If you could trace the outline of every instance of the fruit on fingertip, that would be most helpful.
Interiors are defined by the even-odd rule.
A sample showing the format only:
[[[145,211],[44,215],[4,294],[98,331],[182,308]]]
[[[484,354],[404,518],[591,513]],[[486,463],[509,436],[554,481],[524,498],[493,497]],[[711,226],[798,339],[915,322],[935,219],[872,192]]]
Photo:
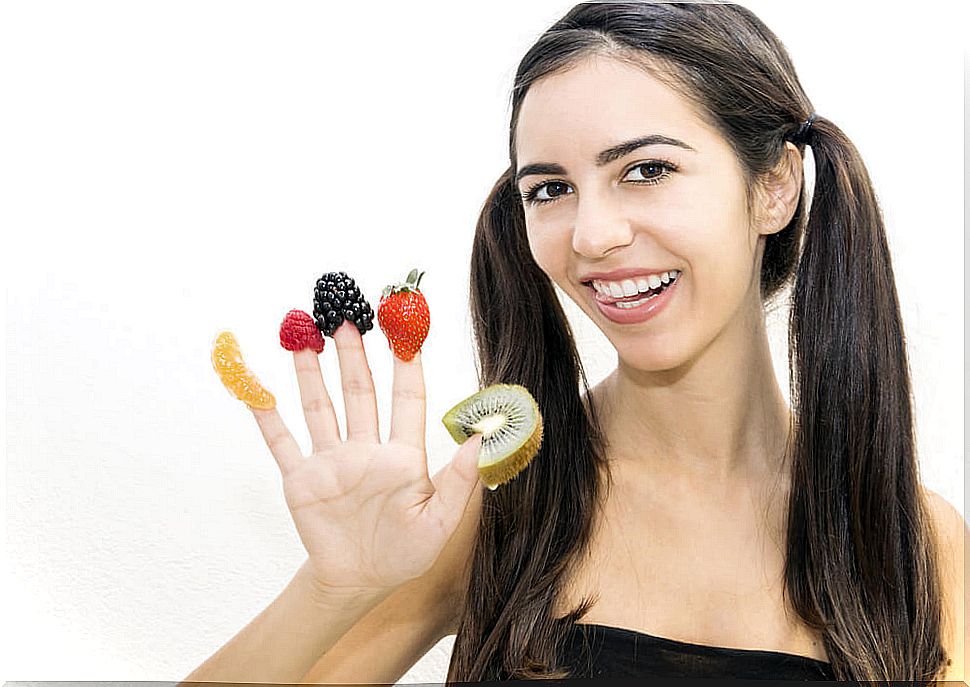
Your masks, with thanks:
[[[482,435],[482,443],[479,452],[478,465],[479,475],[486,486],[491,490],[513,479],[524,470],[540,450],[543,434],[543,421],[538,405],[532,395],[524,386],[515,384],[495,384],[481,390],[458,403],[445,414],[442,421],[452,437],[460,445],[476,432]]]
[[[223,384],[230,393],[251,408],[268,410],[274,408],[276,404],[275,396],[261,385],[253,372],[249,370],[243,359],[239,345],[234,335],[228,331],[223,331],[214,340],[211,353],[211,359],[213,367]]]
[[[292,309],[285,316],[280,326],[279,336],[281,346],[287,350],[294,352],[309,348],[319,354],[324,350],[325,340],[313,319],[308,313],[298,309]]]
[[[313,319],[322,335],[332,337],[343,321],[348,321],[355,325],[362,336],[373,327],[374,313],[371,306],[364,297],[354,279],[348,276],[345,271],[324,273],[317,281],[314,290],[314,300]]]
[[[430,327],[430,314],[427,302],[419,286],[424,273],[414,268],[403,282],[386,286],[383,290],[377,313],[378,322],[395,356],[405,362],[411,361],[420,350],[428,334]]]

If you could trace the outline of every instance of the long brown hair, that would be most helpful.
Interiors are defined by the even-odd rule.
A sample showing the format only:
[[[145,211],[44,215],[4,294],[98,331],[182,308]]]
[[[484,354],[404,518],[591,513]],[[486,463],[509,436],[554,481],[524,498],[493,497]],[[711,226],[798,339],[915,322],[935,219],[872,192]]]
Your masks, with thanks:
[[[527,91],[538,79],[565,69],[595,53],[643,67],[690,100],[731,146],[742,165],[751,197],[754,181],[777,166],[786,145],[813,110],[783,44],[751,11],[732,4],[627,2],[578,4],[544,33],[524,56],[515,74],[510,132],[510,165],[495,183],[478,220],[471,261],[470,297],[480,384],[517,383],[531,389],[542,410],[547,431],[539,455],[521,475],[495,491],[485,491],[470,575],[447,681],[568,677],[557,663],[558,648],[569,625],[579,619],[595,600],[589,597],[564,618],[554,618],[553,604],[588,548],[603,490],[609,487],[605,441],[571,329],[549,278],[530,256],[521,201],[514,184],[516,119]],[[865,165],[854,145],[834,123],[818,115],[807,138],[815,161],[815,189],[809,213],[804,187],[792,220],[784,230],[767,236],[761,267],[763,301],[791,286],[789,357],[793,427],[784,578],[787,598],[804,623],[820,632],[837,680],[935,680],[947,662],[941,639],[941,586],[928,510],[920,494],[912,418],[910,379],[894,277],[882,217]]]

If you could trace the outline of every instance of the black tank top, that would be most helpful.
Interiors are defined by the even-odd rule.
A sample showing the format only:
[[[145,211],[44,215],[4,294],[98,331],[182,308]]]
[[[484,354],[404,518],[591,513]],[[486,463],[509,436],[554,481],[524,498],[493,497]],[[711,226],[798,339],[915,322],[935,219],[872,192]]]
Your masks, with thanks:
[[[561,663],[575,677],[601,677],[612,678],[691,677],[835,681],[830,663],[803,656],[773,651],[726,648],[689,643],[655,636],[627,629],[588,623],[575,623],[570,627],[566,645],[560,655]]]

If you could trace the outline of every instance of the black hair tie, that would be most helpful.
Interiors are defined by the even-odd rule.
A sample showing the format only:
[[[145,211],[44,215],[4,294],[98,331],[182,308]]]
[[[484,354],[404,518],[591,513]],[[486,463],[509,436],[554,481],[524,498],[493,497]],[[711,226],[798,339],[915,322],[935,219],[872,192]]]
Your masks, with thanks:
[[[791,141],[797,145],[799,145],[807,143],[810,133],[812,124],[816,118],[817,114],[813,111],[804,123],[803,122],[798,130],[792,138]]]

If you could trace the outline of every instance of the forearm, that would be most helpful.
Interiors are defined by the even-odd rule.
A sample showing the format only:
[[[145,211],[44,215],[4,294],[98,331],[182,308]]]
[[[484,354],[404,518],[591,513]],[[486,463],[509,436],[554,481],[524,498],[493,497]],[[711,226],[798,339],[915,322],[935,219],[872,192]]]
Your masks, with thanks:
[[[338,641],[334,647],[324,654],[302,679],[300,683],[353,684],[395,684],[419,659],[430,651],[456,624],[456,603],[448,599],[443,589],[428,578],[419,578],[401,586],[369,612]]]
[[[349,629],[388,595],[371,594],[354,597],[329,595],[313,585],[309,569],[306,562],[286,587],[273,602],[228,642],[187,677],[184,682],[208,681],[231,682],[296,683],[314,664],[320,656],[334,646]]]

